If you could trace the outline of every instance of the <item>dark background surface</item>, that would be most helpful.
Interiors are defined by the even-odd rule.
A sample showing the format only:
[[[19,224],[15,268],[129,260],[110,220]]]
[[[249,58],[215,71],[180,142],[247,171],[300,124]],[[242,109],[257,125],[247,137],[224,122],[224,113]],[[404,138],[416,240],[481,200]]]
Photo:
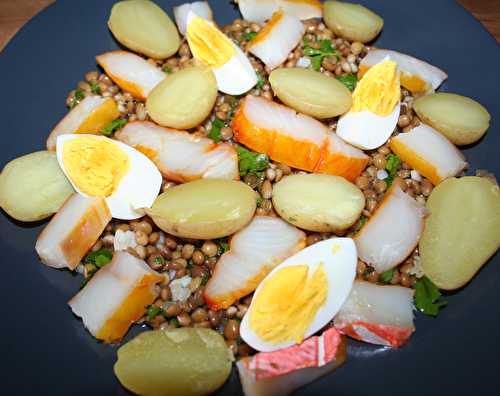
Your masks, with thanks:
[[[33,246],[42,224],[21,227],[2,213],[0,217],[0,280],[1,316],[0,345],[2,364],[1,393],[6,395],[29,394],[53,395],[126,394],[113,375],[112,367],[116,358],[116,348],[95,341],[65,303],[79,290],[80,278],[65,272],[40,265]],[[302,389],[296,395],[353,395],[404,394],[408,395],[479,394],[499,394],[500,385],[499,362],[500,348],[497,338],[500,333],[500,258],[497,253],[465,289],[448,296],[449,306],[435,319],[416,314],[417,331],[405,347],[395,350],[350,341],[348,361],[333,374]],[[66,112],[65,97],[87,71],[95,69],[95,55],[118,47],[105,25],[113,0],[66,1],[59,1],[29,22],[0,55],[0,71],[3,93],[0,97],[1,130],[3,138],[0,151],[0,166],[20,155],[44,149],[46,138],[52,127]],[[499,77],[500,53],[498,45],[473,17],[451,0],[404,2],[373,0],[363,2],[385,19],[385,27],[375,45],[408,53],[438,66],[448,73],[449,79],[440,90],[470,96],[483,104],[492,115],[492,123],[486,136],[479,144],[464,150],[472,169],[488,169],[500,176],[499,98]],[[226,0],[212,0],[211,5],[220,24],[225,24],[240,15]],[[231,379],[220,391],[219,395],[236,395],[242,392],[234,369]],[[171,6],[185,1],[162,1],[158,3],[172,15]],[[134,328],[127,340],[140,329]]]

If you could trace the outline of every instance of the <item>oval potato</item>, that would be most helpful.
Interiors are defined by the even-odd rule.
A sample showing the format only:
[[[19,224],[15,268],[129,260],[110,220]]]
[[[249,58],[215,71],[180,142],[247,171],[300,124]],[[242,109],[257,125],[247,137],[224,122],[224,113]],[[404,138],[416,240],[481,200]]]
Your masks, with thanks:
[[[146,396],[166,396],[175,395],[194,396],[210,394],[223,385],[230,375],[233,359],[222,336],[212,329],[200,328],[179,328],[177,329],[159,330],[143,332],[119,348],[117,353],[118,359],[114,366],[115,374],[124,387],[139,395]]]
[[[486,109],[479,103],[467,97],[450,93],[435,93],[416,99],[413,104],[413,108],[422,121],[440,132],[456,145],[463,145],[473,143],[480,139],[489,127],[490,115]]]
[[[298,174],[286,177],[274,185],[272,200],[277,213],[285,220],[296,226],[310,231],[323,232],[333,232],[345,230],[357,221],[365,205],[365,197],[359,188],[342,177],[320,174]]]
[[[347,87],[335,78],[327,76],[319,72],[313,70],[301,68],[280,68],[275,70],[270,74],[269,79],[272,88],[274,92],[282,102],[300,112],[321,119],[334,117],[342,114],[348,111],[352,104],[352,97],[351,93]]]
[[[500,188],[487,179],[474,176],[465,177],[448,179],[439,184],[432,192],[427,202],[427,207],[429,215],[425,223],[425,228],[419,245],[422,267],[427,277],[440,288],[448,290],[456,289],[466,284],[492,255],[496,252],[500,245]]]
[[[115,38],[124,46],[134,51],[156,59],[164,59],[176,53],[180,45],[180,37],[174,24],[167,14],[158,6],[155,3],[148,0],[127,0],[118,2],[113,5],[108,23],[108,25]]]
[[[384,22],[382,18],[362,5],[352,3],[329,0],[324,3],[324,20],[327,26],[337,35],[351,41],[359,41],[363,43],[369,42],[375,38],[383,28]]]
[[[186,68],[168,76],[153,89],[150,93],[147,100],[146,105],[147,110],[152,119],[160,125],[180,129],[187,129],[195,127],[204,121],[206,117],[210,114],[215,103],[217,92],[217,83],[214,74],[209,68],[202,66],[191,67]]]
[[[153,220],[163,231],[180,237],[200,239],[209,239],[218,238],[230,235],[242,228],[251,220],[256,208],[256,194],[249,186],[242,182],[222,179],[201,179],[174,187],[161,194],[156,200],[151,208],[146,210]]]
[[[0,206],[12,217],[21,221],[37,221],[48,217],[57,212],[65,201],[74,191],[70,183],[60,168],[56,156],[56,152],[39,151],[16,158],[7,164],[0,175]]]

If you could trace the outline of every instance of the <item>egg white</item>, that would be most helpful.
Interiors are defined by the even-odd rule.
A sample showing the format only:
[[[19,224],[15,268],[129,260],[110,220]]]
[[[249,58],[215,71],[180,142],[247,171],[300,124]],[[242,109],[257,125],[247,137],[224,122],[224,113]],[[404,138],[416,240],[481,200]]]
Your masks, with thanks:
[[[297,265],[307,265],[309,269],[309,276],[313,275],[319,265],[323,263],[328,282],[328,291],[325,304],[319,308],[313,320],[304,335],[304,339],[314,334],[328,323],[340,309],[348,297],[354,282],[356,271],[357,257],[356,246],[351,238],[333,238],[315,244],[295,254],[273,269],[260,284],[254,294],[254,299],[240,325],[240,334],[244,341],[253,348],[259,351],[269,352],[285,348],[294,345],[294,341],[283,342],[276,344],[263,340],[252,329],[249,322],[249,315],[255,305],[256,297],[265,283],[277,271],[285,267]]]
[[[377,148],[385,144],[393,132],[397,124],[400,112],[400,103],[398,102],[392,112],[386,116],[380,116],[367,110],[356,112],[349,112],[344,115],[338,120],[336,132],[338,136],[348,143],[361,149],[365,150],[369,150]]]
[[[121,142],[101,136],[82,134],[66,134],[57,137],[56,150],[56,154],[58,162],[62,170],[76,191],[83,196],[89,196],[79,190],[66,171],[62,157],[62,149],[65,142],[77,138],[84,136],[91,136],[110,141],[118,146],[128,156],[130,164],[128,172],[122,179],[120,183],[112,194],[105,199],[113,218],[125,220],[130,220],[139,218],[144,215],[142,208],[150,208],[157,197],[161,187],[162,181],[162,177],[155,164],[144,155],[133,148]]]

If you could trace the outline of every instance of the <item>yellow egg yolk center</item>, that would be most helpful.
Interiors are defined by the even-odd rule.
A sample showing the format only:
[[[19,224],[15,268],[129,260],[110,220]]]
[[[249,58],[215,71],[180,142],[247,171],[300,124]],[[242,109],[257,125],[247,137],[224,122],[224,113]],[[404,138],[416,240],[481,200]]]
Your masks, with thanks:
[[[312,276],[309,276],[309,265],[288,266],[279,270],[266,280],[259,292],[255,297],[249,315],[249,324],[255,334],[267,342],[275,344],[293,341],[299,344],[303,340],[306,332],[312,323],[319,308],[325,304],[328,292],[328,281],[323,264],[320,264]]]
[[[94,136],[83,136],[64,142],[62,152],[62,159],[66,172],[71,180],[81,192],[90,196],[95,196],[106,197],[110,195],[115,191],[122,179],[128,171],[130,166],[127,154],[111,141]]]
[[[370,68],[364,75],[357,85],[353,93],[353,103],[350,112],[358,112],[367,110],[380,116],[387,116],[392,112],[400,100],[401,95],[400,88],[400,77],[396,62],[389,60],[385,60]]]
[[[187,37],[189,46],[194,57],[199,60],[207,66],[212,67],[220,67],[229,61],[236,53],[236,52],[229,38],[216,28],[213,24],[198,16],[193,16],[189,22],[187,28]]]

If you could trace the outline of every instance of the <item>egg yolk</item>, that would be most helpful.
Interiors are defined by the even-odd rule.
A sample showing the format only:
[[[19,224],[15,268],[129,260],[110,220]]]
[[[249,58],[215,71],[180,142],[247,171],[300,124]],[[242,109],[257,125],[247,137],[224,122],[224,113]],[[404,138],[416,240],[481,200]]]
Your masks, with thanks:
[[[129,169],[129,159],[126,153],[111,141],[94,136],[82,136],[65,142],[62,151],[62,160],[68,176],[80,191],[90,196],[96,196],[107,197],[113,193]]]
[[[220,67],[229,61],[236,53],[230,39],[210,23],[198,16],[193,16],[189,22],[187,28],[187,37],[189,45],[194,57],[209,67]]]
[[[320,264],[312,276],[309,276],[309,265],[288,266],[279,270],[266,280],[259,292],[254,298],[249,316],[249,324],[256,335],[267,342],[275,344],[292,341],[299,343],[303,340],[305,333],[313,321],[319,308],[325,304],[328,292],[328,282],[323,264]]]
[[[380,116],[387,116],[392,112],[400,100],[401,95],[400,88],[400,77],[396,62],[389,60],[385,60],[369,68],[357,85],[353,93],[353,103],[350,112],[358,112],[367,110]]]

